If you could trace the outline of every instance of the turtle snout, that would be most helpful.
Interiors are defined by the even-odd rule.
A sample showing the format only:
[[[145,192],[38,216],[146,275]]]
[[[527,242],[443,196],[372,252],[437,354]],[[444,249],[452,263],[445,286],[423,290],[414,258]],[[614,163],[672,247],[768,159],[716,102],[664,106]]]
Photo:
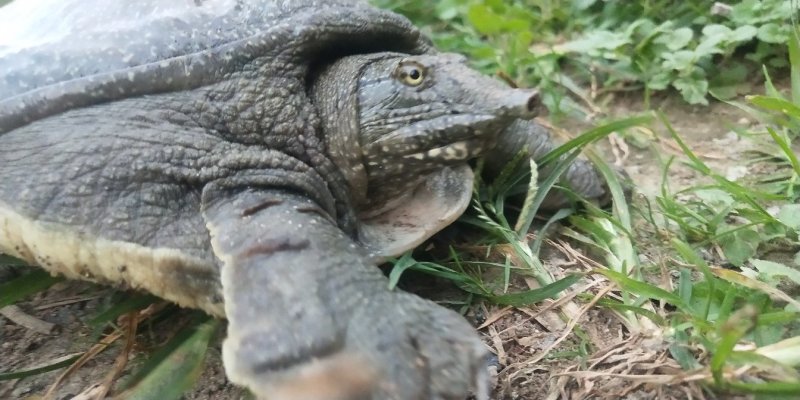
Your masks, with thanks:
[[[534,89],[515,89],[520,92],[519,96],[524,102],[524,106],[520,107],[520,113],[519,118],[526,119],[532,119],[540,113],[542,106],[542,100],[539,91]]]
[[[538,115],[541,110],[542,102],[540,94],[538,90],[531,90],[526,105],[528,113],[530,113],[532,118]]]
[[[532,119],[538,115],[542,107],[542,103],[540,93],[534,89],[509,89],[502,92],[499,97],[500,106],[498,110],[500,115],[507,115],[511,117],[523,119]]]

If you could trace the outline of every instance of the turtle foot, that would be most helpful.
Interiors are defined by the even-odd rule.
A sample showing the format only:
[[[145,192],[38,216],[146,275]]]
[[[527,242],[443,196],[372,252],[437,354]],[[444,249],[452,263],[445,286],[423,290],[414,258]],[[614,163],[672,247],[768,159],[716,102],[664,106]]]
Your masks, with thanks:
[[[321,330],[315,333],[281,330],[281,340],[259,331],[243,335],[229,336],[222,349],[229,378],[236,383],[248,387],[258,398],[279,400],[464,400],[472,393],[480,400],[488,399],[487,350],[470,325],[457,313],[407,293],[391,292],[363,303],[351,315],[342,335]]]
[[[357,349],[371,364],[379,367],[379,382],[371,399],[465,400],[472,392],[479,400],[488,399],[488,351],[471,326],[459,315],[434,303],[406,293],[393,292],[380,302],[373,301],[353,315],[347,331],[347,347]]]

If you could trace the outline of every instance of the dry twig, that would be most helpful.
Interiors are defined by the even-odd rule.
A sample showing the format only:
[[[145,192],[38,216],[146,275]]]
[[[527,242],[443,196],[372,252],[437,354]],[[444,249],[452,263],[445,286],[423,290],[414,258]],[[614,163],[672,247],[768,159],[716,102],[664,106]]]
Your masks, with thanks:
[[[55,324],[41,320],[26,313],[22,309],[15,305],[9,305],[4,307],[0,308],[0,314],[16,324],[24,327],[32,331],[43,334],[48,335],[52,333],[56,326]]]

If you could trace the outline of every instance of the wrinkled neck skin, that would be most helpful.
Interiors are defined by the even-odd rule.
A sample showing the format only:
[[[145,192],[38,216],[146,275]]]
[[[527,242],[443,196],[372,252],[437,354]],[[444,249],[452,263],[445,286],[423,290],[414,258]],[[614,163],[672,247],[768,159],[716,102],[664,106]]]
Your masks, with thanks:
[[[534,90],[512,89],[469,68],[461,55],[440,53],[414,56],[396,53],[375,53],[342,58],[321,71],[313,85],[311,94],[320,114],[328,152],[348,181],[353,201],[360,215],[373,215],[395,206],[431,173],[444,167],[461,164],[480,155],[492,147],[498,134],[517,119],[533,119],[540,105],[538,95]]]

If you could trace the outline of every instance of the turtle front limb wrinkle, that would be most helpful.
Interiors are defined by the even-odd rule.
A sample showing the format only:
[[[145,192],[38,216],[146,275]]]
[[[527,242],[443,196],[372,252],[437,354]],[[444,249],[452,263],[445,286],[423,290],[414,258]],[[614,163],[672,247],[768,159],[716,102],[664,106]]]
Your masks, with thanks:
[[[204,192],[204,215],[212,236],[212,245],[222,264],[221,278],[229,333],[223,347],[223,357],[228,375],[235,383],[246,386],[259,396],[271,399],[382,399],[465,399],[473,388],[485,391],[485,348],[467,322],[456,313],[413,295],[389,290],[385,277],[369,261],[363,249],[335,225],[325,211],[303,196],[282,191],[245,189],[239,192]]]

